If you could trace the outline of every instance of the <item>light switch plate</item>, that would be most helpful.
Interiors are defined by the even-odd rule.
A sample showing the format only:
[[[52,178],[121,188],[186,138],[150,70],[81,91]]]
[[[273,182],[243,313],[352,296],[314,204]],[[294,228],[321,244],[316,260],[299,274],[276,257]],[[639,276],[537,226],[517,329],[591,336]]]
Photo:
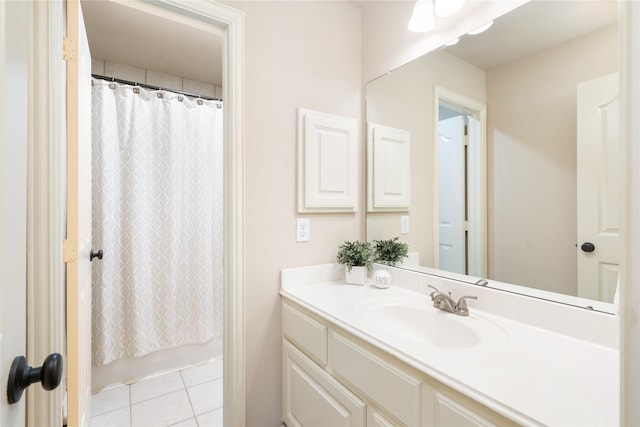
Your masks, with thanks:
[[[310,240],[310,223],[309,218],[297,218],[296,237],[296,242],[305,242]]]
[[[401,227],[401,234],[408,234],[409,232],[409,217],[408,215],[404,215],[400,217]]]

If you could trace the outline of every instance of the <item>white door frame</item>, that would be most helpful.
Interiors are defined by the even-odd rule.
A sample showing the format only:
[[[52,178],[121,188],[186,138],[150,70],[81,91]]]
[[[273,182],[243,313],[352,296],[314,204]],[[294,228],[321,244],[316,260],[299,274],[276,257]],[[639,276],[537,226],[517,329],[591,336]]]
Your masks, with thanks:
[[[61,243],[66,233],[66,198],[64,194],[66,186],[66,146],[65,91],[66,67],[62,57],[62,35],[64,31],[64,22],[62,2],[32,2],[30,12],[34,30],[30,39],[32,53],[29,77],[30,86],[29,95],[29,129],[27,246],[27,325],[27,360],[37,366],[52,352],[65,353],[64,327],[65,273],[62,257]],[[62,425],[62,391],[44,393],[36,387],[31,387],[26,390],[28,426]],[[65,382],[57,390],[65,390]]]
[[[623,215],[625,228],[623,234],[624,246],[621,273],[620,306],[620,352],[621,408],[620,425],[640,425],[640,407],[637,403],[640,398],[640,366],[637,362],[640,357],[640,320],[637,315],[640,305],[640,256],[640,123],[637,119],[640,115],[640,1],[620,1],[621,65],[620,69],[621,119],[621,136],[624,142],[625,152],[625,197],[626,205]]]
[[[31,280],[28,292],[28,310],[30,355],[42,362],[40,355],[47,354],[63,342],[64,294],[64,275],[61,247],[65,230],[64,215],[66,203],[65,102],[65,65],[61,58],[64,29],[64,2],[33,2],[33,62],[30,67],[33,72],[31,77],[33,106],[29,121],[30,141],[29,184],[33,191],[28,226],[31,233],[29,259]],[[224,155],[225,170],[224,181],[224,238],[225,246],[224,275],[224,425],[245,426],[246,420],[245,293],[244,249],[245,197],[244,150],[244,13],[217,2],[196,2],[185,0],[161,0],[153,5],[166,9],[169,13],[197,19],[220,28],[224,33],[223,95],[225,112]],[[29,425],[60,425],[61,393],[45,393],[46,399],[28,399]],[[138,1],[143,6],[149,3]]]
[[[439,198],[439,155],[438,140],[439,106],[443,104],[455,110],[466,113],[474,117],[480,124],[480,130],[470,129],[476,136],[477,144],[470,144],[468,151],[468,183],[468,202],[470,228],[468,242],[468,263],[470,270],[478,277],[487,277],[487,230],[486,181],[486,105],[474,100],[439,86],[434,85],[434,121],[433,194],[434,206],[433,210],[434,220],[434,266],[438,269],[439,261],[439,207],[437,202]]]

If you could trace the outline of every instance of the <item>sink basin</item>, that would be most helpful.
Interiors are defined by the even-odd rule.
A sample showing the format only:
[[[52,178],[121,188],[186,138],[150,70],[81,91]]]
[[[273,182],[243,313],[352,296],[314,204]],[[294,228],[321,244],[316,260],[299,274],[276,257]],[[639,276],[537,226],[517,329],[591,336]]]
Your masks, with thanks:
[[[469,317],[460,316],[435,309],[427,301],[420,303],[405,301],[378,301],[364,304],[359,308],[360,313],[365,321],[373,326],[402,338],[418,343],[436,347],[452,349],[461,349],[475,346],[482,342],[500,335],[504,336],[503,332],[491,322],[480,318],[472,313]]]

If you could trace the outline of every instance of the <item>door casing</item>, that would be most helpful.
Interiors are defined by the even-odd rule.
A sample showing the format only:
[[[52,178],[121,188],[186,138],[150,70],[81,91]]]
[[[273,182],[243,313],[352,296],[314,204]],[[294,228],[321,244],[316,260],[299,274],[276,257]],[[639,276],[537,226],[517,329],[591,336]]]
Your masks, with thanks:
[[[29,133],[33,136],[29,156],[28,180],[33,194],[28,219],[29,230],[33,230],[29,243],[31,248],[38,247],[38,259],[31,253],[29,274],[34,278],[29,284],[27,303],[28,309],[30,351],[36,359],[64,343],[64,270],[61,247],[66,226],[64,219],[66,193],[65,64],[62,58],[62,41],[64,34],[64,2],[31,2],[34,47],[29,81],[39,90],[31,90],[34,106],[29,115]],[[176,16],[184,15],[218,27],[224,32],[224,62],[223,92],[225,115],[224,155],[225,169],[225,191],[224,334],[224,425],[245,426],[246,414],[245,302],[244,245],[245,204],[244,143],[244,13],[225,5],[214,2],[193,2],[186,0],[162,0],[151,5],[143,1],[135,1],[141,7],[159,7]],[[28,399],[29,425],[59,425],[62,403],[62,393],[46,393],[43,398]]]
[[[38,366],[48,354],[55,352],[64,353],[64,304],[65,272],[62,258],[61,243],[65,235],[66,222],[64,190],[66,186],[65,134],[65,75],[66,65],[62,58],[62,35],[64,31],[63,9],[60,2],[31,2],[31,19],[37,31],[33,31],[30,40],[32,53],[29,77],[30,84],[29,103],[32,107],[29,113],[27,235],[27,325],[36,325],[27,329],[27,360]],[[63,392],[44,392],[38,386],[27,388],[27,422],[29,426],[62,425]],[[64,390],[66,385],[64,381],[57,390]]]
[[[465,113],[472,117],[473,126],[469,126],[469,139],[467,171],[468,175],[467,186],[467,199],[469,228],[468,239],[468,266],[470,275],[478,277],[487,277],[487,227],[486,166],[486,105],[482,103],[436,85],[434,89],[434,124],[440,123],[439,106],[443,105]],[[439,200],[439,151],[438,144],[434,142],[433,167],[433,201]],[[434,266],[439,267],[439,208],[438,203],[434,203]],[[439,141],[438,126],[434,126],[434,132],[433,141]]]

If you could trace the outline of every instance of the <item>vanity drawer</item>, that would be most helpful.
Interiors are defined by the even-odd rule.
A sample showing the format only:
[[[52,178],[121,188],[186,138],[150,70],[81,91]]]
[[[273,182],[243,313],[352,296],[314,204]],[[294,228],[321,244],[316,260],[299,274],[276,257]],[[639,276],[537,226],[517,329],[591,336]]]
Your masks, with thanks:
[[[327,327],[321,323],[315,320],[288,304],[283,303],[282,315],[283,319],[283,333],[286,339],[293,343],[310,357],[322,366],[326,366],[327,362]]]
[[[420,425],[421,414],[420,380],[392,366],[352,341],[341,335],[330,332],[330,344],[331,364],[334,374],[356,387],[378,405],[407,426],[415,426]]]

